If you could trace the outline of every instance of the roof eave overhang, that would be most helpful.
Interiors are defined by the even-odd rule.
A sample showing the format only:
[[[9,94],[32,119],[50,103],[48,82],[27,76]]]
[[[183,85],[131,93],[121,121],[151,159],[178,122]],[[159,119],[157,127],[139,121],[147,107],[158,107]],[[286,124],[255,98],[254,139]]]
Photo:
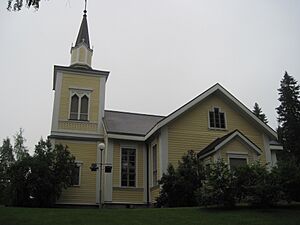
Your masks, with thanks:
[[[108,138],[115,139],[123,140],[140,141],[146,141],[145,136],[130,134],[113,133],[109,133],[108,131],[107,136]]]
[[[199,159],[202,159],[218,151],[224,146],[236,137],[238,137],[246,144],[252,149],[259,155],[263,153],[262,152],[260,148],[253,143],[241,133],[237,130],[224,140],[216,146],[210,151],[202,155],[199,155]]]
[[[66,67],[67,66],[62,66],[54,65],[53,80],[53,90],[55,90],[56,81],[56,77],[58,72],[64,72],[75,73],[81,75],[89,75],[100,76],[105,77],[106,81],[108,79],[110,71],[105,71],[90,69],[78,68],[70,66]]]

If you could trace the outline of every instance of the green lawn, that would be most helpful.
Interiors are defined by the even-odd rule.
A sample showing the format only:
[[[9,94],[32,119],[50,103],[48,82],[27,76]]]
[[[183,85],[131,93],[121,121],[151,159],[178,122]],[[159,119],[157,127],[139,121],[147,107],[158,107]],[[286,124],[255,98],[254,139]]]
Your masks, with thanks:
[[[272,209],[265,210],[261,209],[238,209],[232,210],[210,209],[188,208],[145,209],[105,209],[101,210],[97,209],[62,209],[22,208],[0,207],[0,224],[3,225],[87,225],[97,224],[114,225],[133,225],[138,224],[153,225],[157,225],[161,224],[166,225],[170,224],[175,225],[195,224],[199,225],[203,225],[207,224],[212,225],[242,225],[292,225],[300,224],[300,208]]]

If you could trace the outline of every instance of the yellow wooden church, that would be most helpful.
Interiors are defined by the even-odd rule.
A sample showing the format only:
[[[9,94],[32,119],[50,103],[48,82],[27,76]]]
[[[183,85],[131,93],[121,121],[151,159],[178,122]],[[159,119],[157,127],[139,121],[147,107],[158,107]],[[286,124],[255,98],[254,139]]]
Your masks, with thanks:
[[[85,10],[75,45],[71,49],[71,62],[69,66],[54,66],[53,89],[55,93],[50,139],[54,145],[60,143],[68,146],[71,152],[76,158],[76,162],[78,166],[76,177],[78,178],[72,187],[65,189],[56,204],[103,205],[148,205],[154,202],[159,192],[160,187],[157,182],[166,171],[169,163],[176,165],[183,155],[189,150],[197,151],[200,158],[206,163],[222,158],[231,166],[248,164],[258,160],[271,166],[276,163],[276,152],[283,148],[278,144],[276,132],[260,120],[244,105],[235,97],[219,84],[213,86],[165,117],[161,116],[106,110],[105,103],[106,84],[110,72],[92,69],[92,61],[93,51],[90,46],[86,11]],[[98,170],[92,172],[90,166],[97,162]],[[100,171],[100,159],[103,164]]]

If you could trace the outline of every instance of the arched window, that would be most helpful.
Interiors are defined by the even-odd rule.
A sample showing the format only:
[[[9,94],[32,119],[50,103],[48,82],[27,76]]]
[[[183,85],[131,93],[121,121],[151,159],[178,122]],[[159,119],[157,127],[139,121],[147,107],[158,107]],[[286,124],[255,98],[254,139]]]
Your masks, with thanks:
[[[78,118],[78,112],[79,102],[79,98],[75,93],[71,98],[71,104],[70,115],[70,119],[77,120]]]
[[[80,114],[80,120],[88,120],[88,112],[89,98],[85,95],[82,97],[81,98]]]

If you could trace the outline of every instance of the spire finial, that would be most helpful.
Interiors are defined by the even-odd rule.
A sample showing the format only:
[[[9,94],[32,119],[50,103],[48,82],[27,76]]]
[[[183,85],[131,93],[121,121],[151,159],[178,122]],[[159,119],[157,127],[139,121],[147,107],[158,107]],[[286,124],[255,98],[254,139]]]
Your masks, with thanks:
[[[84,15],[86,15],[87,11],[86,8],[87,10],[87,0],[85,0],[85,7],[83,13],[84,11]]]

